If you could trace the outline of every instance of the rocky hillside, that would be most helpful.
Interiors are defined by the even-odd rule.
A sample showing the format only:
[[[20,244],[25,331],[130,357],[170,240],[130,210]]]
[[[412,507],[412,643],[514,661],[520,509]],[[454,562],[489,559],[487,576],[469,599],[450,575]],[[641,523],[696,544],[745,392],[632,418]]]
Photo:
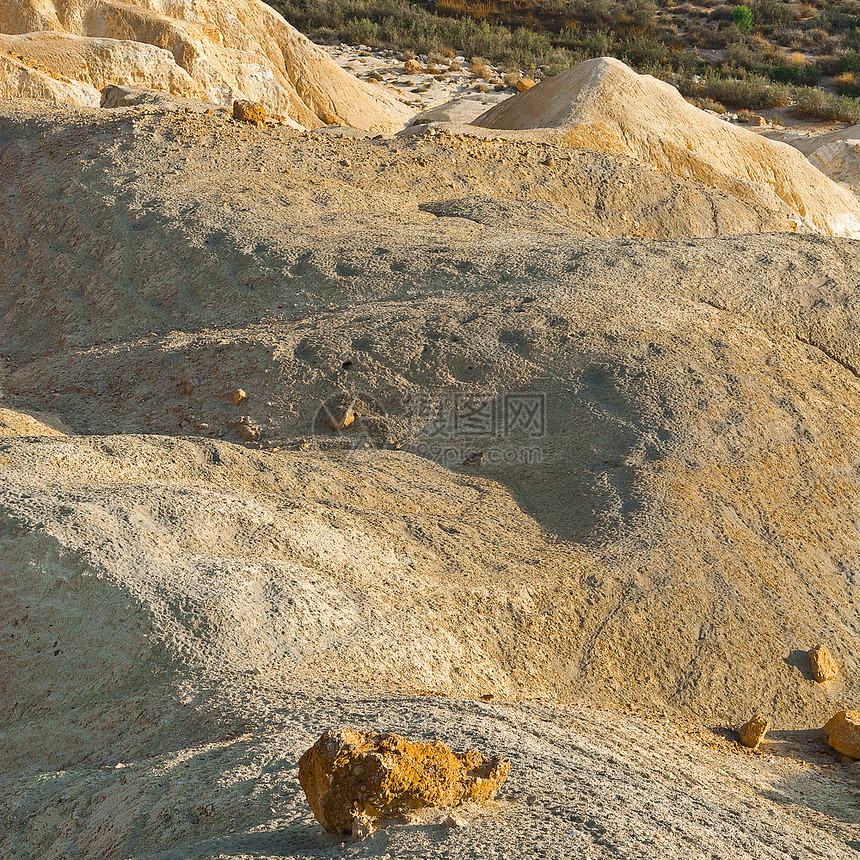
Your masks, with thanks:
[[[860,243],[799,214],[836,217],[857,203],[787,147],[757,138],[757,173],[714,175],[715,151],[750,139],[712,126],[658,84],[629,78],[645,95],[658,87],[663,114],[613,103],[601,81],[633,73],[602,61],[595,92],[626,151],[594,151],[570,131],[597,122],[580,90],[550,81],[492,109],[478,125],[421,124],[389,137],[345,125],[305,130],[278,123],[256,128],[197,101],[152,92],[136,105],[99,110],[22,99],[0,102],[0,658],[0,855],[17,858],[482,857],[850,858],[858,843],[855,764],[823,744],[819,727],[860,695],[857,604],[860,599]],[[328,835],[316,825],[297,785],[296,761],[326,727],[390,730],[510,758],[512,775],[495,807],[463,810],[468,827],[451,829],[432,814],[358,842]],[[542,92],[562,92],[559,122],[491,123],[492,116],[531,111]],[[734,730],[757,710],[772,726],[757,755],[738,747]],[[822,642],[835,658],[837,677],[815,682],[807,651]],[[666,117],[689,117],[675,132],[690,155],[652,143]]]

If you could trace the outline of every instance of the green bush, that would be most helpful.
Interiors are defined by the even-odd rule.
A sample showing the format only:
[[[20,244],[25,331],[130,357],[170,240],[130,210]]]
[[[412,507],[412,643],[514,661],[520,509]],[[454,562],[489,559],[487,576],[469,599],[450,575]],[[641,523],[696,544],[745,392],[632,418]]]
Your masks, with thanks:
[[[712,74],[705,78],[700,85],[700,94],[725,104],[748,109],[761,109],[788,105],[792,98],[792,90],[784,85],[775,84],[766,78],[756,75],[751,75],[744,78],[722,78]]]
[[[797,63],[799,64],[773,66],[768,69],[768,74],[774,81],[808,87],[816,85],[823,75],[823,71],[819,65],[814,63]]]
[[[848,71],[858,73],[860,73],[860,51],[855,50],[851,50],[838,59],[837,68],[839,72],[844,72]]]
[[[751,11],[747,5],[741,5],[735,7],[733,14],[733,20],[741,32],[749,34],[752,30],[753,17]]]

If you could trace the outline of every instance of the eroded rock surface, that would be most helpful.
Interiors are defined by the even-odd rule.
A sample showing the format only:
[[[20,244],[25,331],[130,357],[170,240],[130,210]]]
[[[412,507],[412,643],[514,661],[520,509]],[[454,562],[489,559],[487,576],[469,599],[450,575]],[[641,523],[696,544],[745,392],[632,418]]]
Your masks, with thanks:
[[[770,722],[763,716],[759,714],[755,714],[745,723],[738,730],[739,739],[741,744],[755,750],[764,738],[770,726]]]
[[[496,129],[556,128],[571,145],[592,148],[605,152],[631,156],[664,171],[698,180],[725,190],[742,199],[765,202],[776,197],[792,209],[797,218],[830,235],[860,237],[860,204],[850,192],[832,182],[790,146],[761,137],[746,129],[729,124],[688,104],[674,87],[650,76],[638,75],[617,59],[604,58],[589,60],[491,108],[472,122],[476,125]]]
[[[101,89],[109,85],[138,85],[180,97],[200,98],[230,108],[235,99],[258,100],[271,115],[303,129],[324,126],[326,116],[335,115],[354,128],[387,131],[402,127],[410,111],[392,95],[343,71],[325,52],[288,24],[278,12],[259,0],[197,0],[192,4],[141,0],[129,3],[103,0],[0,0],[0,97],[42,98],[80,106],[99,107]]]
[[[363,827],[373,829],[388,819],[429,807],[453,808],[467,801],[483,806],[493,799],[508,776],[511,764],[498,755],[488,759],[475,749],[459,755],[440,742],[414,742],[394,734],[378,734],[359,732],[352,729],[326,731],[313,747],[306,752],[299,761],[299,779],[315,816],[326,830],[337,833],[362,832]]]
[[[837,676],[839,669],[836,662],[825,645],[817,645],[808,652],[810,661],[810,670],[814,680],[820,683],[824,683],[831,680]]]

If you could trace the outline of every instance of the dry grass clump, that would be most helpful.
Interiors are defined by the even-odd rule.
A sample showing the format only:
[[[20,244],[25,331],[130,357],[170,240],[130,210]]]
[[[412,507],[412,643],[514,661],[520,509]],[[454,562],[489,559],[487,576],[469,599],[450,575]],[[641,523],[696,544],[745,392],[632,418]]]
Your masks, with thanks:
[[[469,72],[476,77],[486,79],[494,75],[491,67],[483,57],[473,57],[469,65]]]
[[[702,110],[708,110],[720,114],[726,113],[726,109],[723,104],[715,100],[706,97],[696,100],[695,105]]]

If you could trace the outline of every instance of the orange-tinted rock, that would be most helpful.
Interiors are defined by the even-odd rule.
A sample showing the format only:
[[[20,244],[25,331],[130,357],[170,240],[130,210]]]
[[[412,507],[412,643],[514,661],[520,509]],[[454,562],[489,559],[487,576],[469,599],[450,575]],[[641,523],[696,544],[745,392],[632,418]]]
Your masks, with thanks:
[[[316,818],[327,831],[339,833],[365,832],[390,818],[405,816],[414,810],[433,807],[452,808],[466,801],[485,804],[493,799],[509,773],[510,763],[498,756],[486,758],[475,749],[459,755],[440,742],[413,742],[394,734],[365,733],[346,728],[327,731],[299,760],[299,779]]]
[[[813,678],[816,682],[823,683],[835,678],[839,671],[838,666],[825,645],[821,644],[816,646],[808,652],[810,663],[810,670]]]
[[[234,119],[252,124],[261,127],[265,126],[267,118],[265,107],[258,102],[252,100],[242,99],[233,101],[232,114]]]
[[[764,738],[770,726],[769,721],[760,714],[754,714],[738,731],[739,739],[741,744],[750,748],[755,749]]]
[[[823,732],[829,745],[837,751],[854,759],[860,759],[860,712],[854,711],[841,711],[836,714],[825,724]]]

